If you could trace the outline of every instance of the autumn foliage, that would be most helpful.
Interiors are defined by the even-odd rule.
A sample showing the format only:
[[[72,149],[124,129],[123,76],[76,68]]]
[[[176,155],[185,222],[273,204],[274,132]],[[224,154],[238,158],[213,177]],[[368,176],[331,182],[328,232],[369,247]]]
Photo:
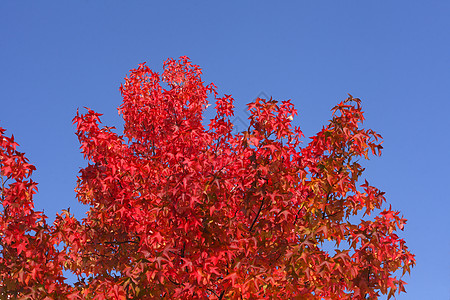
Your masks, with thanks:
[[[297,111],[289,100],[257,99],[248,105],[250,124],[248,131],[232,134],[233,98],[227,94],[220,98],[213,84],[205,85],[201,79],[201,70],[183,56],[177,61],[168,59],[160,76],[143,64],[132,70],[120,89],[124,99],[119,111],[125,122],[123,135],[118,135],[112,127],[100,127],[100,114],[89,109],[73,118],[82,153],[89,163],[80,173],[76,189],[78,200],[90,207],[86,217],[80,221],[64,209],[52,225],[46,223],[44,214],[34,210],[32,197],[36,190],[36,183],[29,179],[34,168],[16,148],[17,144],[0,129],[1,202],[0,229],[0,295],[2,299],[327,299],[374,299],[382,294],[390,296],[405,290],[401,277],[415,264],[414,258],[396,232],[403,229],[406,220],[390,207],[381,211],[385,199],[383,193],[361,178],[364,169],[358,160],[380,154],[381,135],[360,127],[364,119],[360,100],[351,96],[332,109],[332,120],[305,145],[301,143],[302,131],[290,124]],[[202,117],[208,103],[208,98],[215,98],[217,115],[207,124]],[[78,277],[77,283],[69,284],[64,281],[63,270],[70,270]]]

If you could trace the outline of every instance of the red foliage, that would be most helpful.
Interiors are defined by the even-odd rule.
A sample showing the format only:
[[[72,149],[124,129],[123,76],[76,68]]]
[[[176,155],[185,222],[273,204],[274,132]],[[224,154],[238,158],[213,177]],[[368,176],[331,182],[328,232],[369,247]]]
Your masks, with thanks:
[[[0,133],[1,200],[3,207],[1,221],[0,294],[4,297],[90,299],[260,299],[360,299],[404,291],[404,282],[393,274],[398,270],[408,273],[415,262],[414,257],[396,233],[406,222],[397,211],[385,210],[374,217],[351,222],[362,215],[369,215],[382,207],[385,194],[367,183],[357,185],[364,170],[358,162],[361,157],[368,158],[369,153],[380,155],[380,134],[360,128],[364,118],[359,99],[351,96],[333,108],[333,120],[301,148],[302,132],[290,124],[296,111],[290,101],[258,99],[248,105],[251,116],[248,131],[232,135],[233,97],[226,95],[219,99],[214,84],[205,86],[201,79],[201,70],[184,57],[179,60],[166,60],[162,76],[153,72],[144,63],[132,71],[120,89],[124,100],[119,110],[125,120],[124,135],[119,137],[110,127],[99,128],[100,115],[91,110],[74,118],[83,155],[91,162],[80,173],[76,190],[80,201],[91,208],[81,223],[67,211],[63,211],[51,226],[46,224],[43,213],[33,211],[32,196],[37,186],[29,177],[34,167],[16,150],[14,141]],[[202,116],[211,94],[215,99],[217,114],[205,129]],[[79,281],[72,286],[65,284],[62,275],[63,268],[78,274]],[[326,251],[323,244],[336,243],[335,251]],[[62,242],[63,249],[57,250],[56,245]]]

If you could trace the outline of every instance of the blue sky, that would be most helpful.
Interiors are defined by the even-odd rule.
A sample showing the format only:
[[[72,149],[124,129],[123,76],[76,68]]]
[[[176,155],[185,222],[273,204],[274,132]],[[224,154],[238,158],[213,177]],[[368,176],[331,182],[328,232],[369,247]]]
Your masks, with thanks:
[[[140,1],[101,1],[85,0],[81,1],[0,1],[0,87],[1,91],[0,126],[7,129],[7,135],[14,134],[22,150],[37,168],[33,178],[39,183],[39,194],[35,197],[36,207],[45,211],[52,221],[56,212],[68,207],[80,218],[86,209],[76,202],[74,190],[77,172],[87,164],[82,158],[71,121],[77,109],[86,106],[104,114],[102,120],[105,125],[121,126],[121,119],[116,110],[122,101],[118,88],[130,69],[145,61],[154,70],[161,71],[163,61],[169,57],[188,56],[203,69],[205,82],[214,82],[222,93],[232,94],[236,100],[236,115],[246,120],[245,104],[262,93],[280,100],[291,99],[300,113],[293,121],[302,128],[306,136],[311,136],[330,120],[330,109],[349,94],[362,99],[366,118],[365,126],[374,129],[385,137],[383,155],[366,163],[366,177],[372,184],[385,191],[388,202],[409,220],[402,235],[418,261],[410,277],[406,276],[407,292],[396,299],[448,299],[450,295],[449,188],[449,158],[450,16],[450,1],[286,1],[282,4],[260,1]]]

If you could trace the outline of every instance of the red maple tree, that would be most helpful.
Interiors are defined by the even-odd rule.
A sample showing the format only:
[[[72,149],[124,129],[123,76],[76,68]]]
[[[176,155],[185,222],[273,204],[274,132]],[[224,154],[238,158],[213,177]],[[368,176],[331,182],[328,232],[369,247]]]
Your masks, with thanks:
[[[219,97],[214,84],[205,85],[201,79],[201,69],[182,56],[178,61],[168,59],[160,76],[143,64],[132,70],[121,89],[124,101],[119,110],[125,121],[123,137],[114,132],[112,127],[99,127],[100,114],[90,110],[74,118],[82,152],[91,163],[80,172],[76,189],[79,201],[90,207],[86,217],[79,221],[65,209],[51,225],[46,224],[44,213],[34,211],[32,198],[37,185],[29,178],[34,168],[16,148],[17,144],[0,129],[1,200],[3,208],[0,217],[0,294],[3,298],[58,299],[363,299],[405,291],[401,278],[415,263],[415,259],[396,232],[403,229],[406,220],[390,207],[380,212],[384,199],[384,193],[360,179],[364,169],[357,160],[370,154],[380,155],[380,134],[360,127],[364,119],[360,100],[351,96],[333,108],[333,119],[302,148],[302,131],[290,124],[296,112],[291,102],[259,98],[247,105],[251,115],[249,130],[232,135],[233,97]],[[217,114],[206,127],[203,122],[203,113],[211,96],[215,98]],[[64,282],[63,270],[70,270],[78,277],[77,282],[71,285]]]

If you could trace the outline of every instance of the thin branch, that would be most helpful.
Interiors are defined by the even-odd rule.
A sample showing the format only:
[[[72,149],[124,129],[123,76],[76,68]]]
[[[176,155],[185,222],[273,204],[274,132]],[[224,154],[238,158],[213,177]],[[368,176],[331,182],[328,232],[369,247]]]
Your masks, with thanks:
[[[254,220],[253,221],[249,230],[250,232],[252,231],[255,224],[258,218],[264,204],[264,200],[262,200],[261,204],[257,213]]]
[[[217,294],[213,289],[207,289],[207,291],[209,291],[215,295],[216,297],[220,299],[220,296],[218,295]]]
[[[174,284],[180,286],[178,285],[182,285],[181,284],[174,281],[169,277],[167,277],[168,280]]]

